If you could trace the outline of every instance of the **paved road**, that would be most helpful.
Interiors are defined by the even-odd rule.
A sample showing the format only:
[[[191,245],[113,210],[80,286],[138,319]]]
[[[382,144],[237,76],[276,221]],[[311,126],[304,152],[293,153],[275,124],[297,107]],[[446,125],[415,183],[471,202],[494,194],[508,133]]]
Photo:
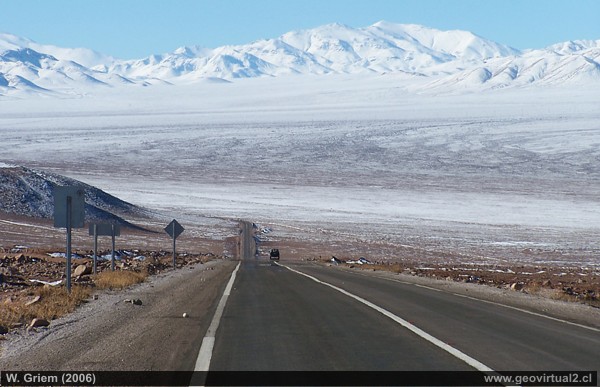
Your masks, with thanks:
[[[329,289],[282,267],[260,260],[245,260],[241,266],[218,331],[210,370],[471,370],[463,362],[406,332],[386,317],[335,291]]]
[[[417,370],[475,370],[466,361],[424,339],[375,309],[329,286],[280,266],[285,265],[358,296],[380,307],[478,362],[494,370],[528,371],[535,370],[600,370],[600,332],[445,292],[392,280],[309,263],[289,263],[273,264],[266,259],[246,258],[241,265],[218,330],[210,370]]]

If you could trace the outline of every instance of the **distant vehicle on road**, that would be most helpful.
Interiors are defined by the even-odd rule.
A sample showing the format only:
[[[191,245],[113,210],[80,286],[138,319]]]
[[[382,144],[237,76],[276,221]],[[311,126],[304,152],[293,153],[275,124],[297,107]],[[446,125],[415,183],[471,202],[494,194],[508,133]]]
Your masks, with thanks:
[[[278,249],[271,249],[270,252],[270,260],[278,261],[280,258],[280,254]]]

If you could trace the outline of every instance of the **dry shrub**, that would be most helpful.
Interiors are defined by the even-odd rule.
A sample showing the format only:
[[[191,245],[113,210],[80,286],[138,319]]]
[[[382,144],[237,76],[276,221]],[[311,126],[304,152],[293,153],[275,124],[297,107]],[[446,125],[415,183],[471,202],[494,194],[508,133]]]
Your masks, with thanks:
[[[381,264],[365,265],[361,266],[361,268],[370,269],[380,271],[386,271],[396,273],[401,273],[405,270],[404,269],[401,264],[397,263],[393,263],[389,264]]]
[[[554,292],[547,292],[547,288],[546,290],[541,283],[537,282],[530,282],[526,284],[525,283],[524,289],[528,294],[542,295],[542,293],[550,293],[554,294]]]
[[[9,327],[16,323],[28,323],[34,318],[41,318],[49,321],[65,315],[71,312],[85,300],[89,298],[91,294],[91,288],[83,286],[73,286],[69,295],[65,287],[56,287],[44,286],[32,289],[29,293],[30,297],[40,296],[40,300],[30,305],[26,306],[27,298],[20,298],[10,302],[0,302],[0,325]]]
[[[95,285],[99,289],[122,289],[138,283],[144,282],[148,274],[131,271],[105,271],[93,277]]]

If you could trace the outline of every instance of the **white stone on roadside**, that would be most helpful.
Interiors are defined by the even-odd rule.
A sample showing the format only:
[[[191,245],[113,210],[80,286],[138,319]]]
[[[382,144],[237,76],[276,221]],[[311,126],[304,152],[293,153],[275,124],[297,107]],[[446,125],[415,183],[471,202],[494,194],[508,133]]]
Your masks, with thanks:
[[[183,314],[183,318],[187,318],[190,316],[188,314],[184,312]]]

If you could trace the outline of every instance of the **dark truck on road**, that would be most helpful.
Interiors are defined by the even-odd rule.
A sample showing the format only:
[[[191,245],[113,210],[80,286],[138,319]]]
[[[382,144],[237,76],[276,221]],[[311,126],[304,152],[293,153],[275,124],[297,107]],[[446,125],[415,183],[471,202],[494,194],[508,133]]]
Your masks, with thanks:
[[[278,261],[280,258],[280,254],[278,249],[271,249],[270,252],[270,260]]]

